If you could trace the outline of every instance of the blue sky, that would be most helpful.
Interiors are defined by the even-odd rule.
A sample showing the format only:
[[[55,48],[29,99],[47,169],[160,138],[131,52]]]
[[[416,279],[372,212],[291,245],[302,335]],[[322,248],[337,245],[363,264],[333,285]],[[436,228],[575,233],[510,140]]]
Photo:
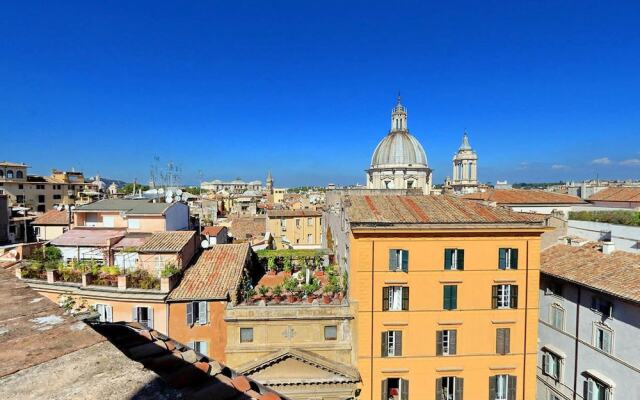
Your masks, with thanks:
[[[104,2],[1,2],[0,10],[0,160],[26,161],[35,173],[48,173],[51,168],[75,168],[113,178],[147,180],[154,155],[181,166],[184,183],[196,183],[200,169],[206,179],[263,179],[271,168],[278,186],[363,182],[373,149],[388,131],[390,112],[399,89],[409,112],[409,128],[424,145],[437,184],[451,173],[450,161],[466,128],[479,155],[480,180],[539,181],[592,178],[640,178],[640,2],[561,2],[275,1]]]

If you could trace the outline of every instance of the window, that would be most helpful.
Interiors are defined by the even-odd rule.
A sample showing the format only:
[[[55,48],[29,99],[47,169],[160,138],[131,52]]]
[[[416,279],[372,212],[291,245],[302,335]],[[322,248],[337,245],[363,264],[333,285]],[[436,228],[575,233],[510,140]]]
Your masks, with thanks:
[[[445,253],[444,270],[464,270],[464,249],[445,249]]]
[[[382,357],[395,356],[402,356],[402,331],[387,331],[382,333],[382,349],[381,353]]]
[[[25,198],[24,195],[17,195],[16,198],[16,202],[19,203],[23,203],[25,202]]]
[[[187,303],[187,325],[192,326],[195,324],[203,325],[209,323],[208,312],[208,303],[205,301],[199,301]]]
[[[559,330],[564,330],[565,312],[564,308],[558,304],[552,304],[550,307],[549,321],[551,325],[555,328]]]
[[[4,176],[4,171],[2,170],[0,170],[0,178],[3,178]]]
[[[407,189],[409,189],[413,188],[414,181],[408,180],[407,183]]]
[[[514,248],[499,248],[499,269],[505,270],[510,269],[517,269],[518,265],[518,249]]]
[[[611,387],[608,385],[590,376],[585,383],[585,394],[584,396],[585,400],[607,400],[611,399]]]
[[[542,370],[543,374],[552,378],[557,381],[560,381],[561,371],[562,358],[558,355],[548,350],[544,349],[542,356]]]
[[[282,218],[280,220],[280,225],[281,231],[286,231],[286,219]]]
[[[409,400],[409,381],[401,378],[389,378],[382,381],[382,400]]]
[[[503,355],[510,353],[510,328],[496,328],[496,353]]]
[[[594,329],[594,334],[593,345],[604,352],[610,354],[612,353],[613,335],[613,331],[605,325],[599,324],[595,324]]]
[[[59,200],[61,199],[61,195],[59,194],[54,194],[53,197],[54,200]]]
[[[153,309],[150,307],[133,307],[133,312],[132,319],[134,322],[138,322],[145,325],[149,328],[153,328]]]
[[[498,309],[517,308],[518,286],[516,285],[494,285],[492,288],[492,309]]]
[[[295,225],[298,230],[301,226],[301,222],[300,218],[296,218],[295,221]]]
[[[443,310],[453,310],[457,309],[457,285],[443,285]]]
[[[38,205],[36,210],[38,211],[36,212],[45,212],[46,210],[46,206],[44,204],[40,204],[41,205]]]
[[[333,325],[331,326],[325,326],[324,329],[324,339],[327,340],[337,340],[337,326]]]
[[[24,174],[23,171],[17,171],[16,174],[16,178],[18,179],[22,179],[24,178]]]
[[[193,341],[188,343],[189,348],[190,347],[196,352],[205,356],[209,356],[208,347],[208,342],[204,341]]]
[[[408,250],[394,249],[389,249],[389,271],[399,271],[408,272],[408,267],[409,255]]]
[[[613,304],[609,301],[595,295],[592,299],[592,304],[591,308],[595,311],[601,313],[604,317],[613,318]]]
[[[19,190],[23,190],[24,189],[24,185],[23,184],[19,184],[18,187]]]
[[[436,380],[436,399],[449,400],[463,400],[463,378],[455,377],[443,377]]]
[[[307,218],[307,226],[312,227],[313,225],[313,218]]]
[[[490,377],[489,385],[490,395],[490,400],[516,400],[517,378],[516,376],[506,375],[498,375]]]
[[[157,275],[159,276],[164,268],[164,261],[162,256],[160,255],[156,255],[154,258],[156,274]]]
[[[39,184],[40,185],[36,185],[36,189],[39,190],[45,190],[45,185]]]
[[[436,355],[440,356],[455,355],[457,354],[457,330],[443,330],[436,332]]]
[[[311,234],[307,234],[307,244],[313,244],[313,235]]]
[[[240,342],[243,343],[248,343],[253,342],[253,328],[240,328]]]
[[[102,322],[113,322],[112,313],[112,308],[110,305],[100,304],[96,304],[94,307],[96,311],[99,315],[99,321]]]
[[[114,227],[115,225],[115,216],[103,216],[103,227]]]
[[[391,310],[390,311],[408,310],[409,296],[409,287],[393,286],[388,287],[383,287],[383,311]]]
[[[140,220],[138,219],[127,219],[128,229],[140,229]]]
[[[38,202],[40,203],[44,203],[45,201],[45,195],[38,195]]]
[[[7,179],[12,179],[14,178],[14,174],[12,170],[7,170],[7,171],[6,175]]]

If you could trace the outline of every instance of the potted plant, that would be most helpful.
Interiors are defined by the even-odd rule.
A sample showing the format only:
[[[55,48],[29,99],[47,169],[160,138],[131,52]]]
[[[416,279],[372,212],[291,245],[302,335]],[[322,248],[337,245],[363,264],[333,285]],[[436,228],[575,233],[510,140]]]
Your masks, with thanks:
[[[293,270],[293,266],[292,261],[290,257],[288,257],[284,259],[284,264],[283,268],[285,276],[291,276],[292,270]]]
[[[256,294],[256,290],[253,288],[249,288],[245,293],[245,301],[249,302],[247,303],[252,303]]]
[[[297,301],[298,287],[298,282],[294,279],[290,277],[284,281],[284,282],[283,286],[287,293],[287,300],[289,303],[293,303]]]
[[[260,294],[262,300],[268,300],[269,287],[264,285],[260,285],[262,286],[259,286],[258,291]]]
[[[273,299],[276,304],[279,304],[282,300],[282,286],[280,285],[276,285],[272,290]]]
[[[267,263],[268,270],[267,273],[269,275],[276,275],[276,265],[275,260],[273,257],[269,257]]]
[[[323,294],[322,298],[323,304],[330,304],[332,300],[333,296],[333,291],[334,289],[332,284],[327,284],[323,289]]]

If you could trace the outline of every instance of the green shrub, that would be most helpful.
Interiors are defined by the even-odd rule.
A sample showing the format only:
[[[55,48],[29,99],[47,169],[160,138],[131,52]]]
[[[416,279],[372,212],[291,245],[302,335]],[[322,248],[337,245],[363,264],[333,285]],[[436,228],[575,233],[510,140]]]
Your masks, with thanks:
[[[275,296],[280,296],[282,293],[282,286],[280,285],[276,285],[272,290],[272,294]]]
[[[294,292],[298,290],[298,284],[297,280],[291,277],[288,277],[283,283],[283,287],[286,291],[290,292]]]
[[[599,222],[631,226],[640,226],[640,212],[634,211],[621,210],[619,211],[573,211],[569,213],[569,219],[574,220],[584,221]]]
[[[57,261],[62,260],[62,253],[60,249],[56,247],[50,246],[45,248],[45,259],[48,260],[53,261]]]
[[[156,277],[151,274],[145,270],[141,269],[130,273],[129,278],[130,286],[135,288],[148,289],[160,289],[160,280]]]
[[[258,292],[259,292],[261,296],[266,296],[269,292],[269,287],[262,285],[258,288]]]
[[[168,263],[166,264],[165,264],[164,268],[161,272],[161,277],[166,278],[179,273],[181,271],[172,263]]]

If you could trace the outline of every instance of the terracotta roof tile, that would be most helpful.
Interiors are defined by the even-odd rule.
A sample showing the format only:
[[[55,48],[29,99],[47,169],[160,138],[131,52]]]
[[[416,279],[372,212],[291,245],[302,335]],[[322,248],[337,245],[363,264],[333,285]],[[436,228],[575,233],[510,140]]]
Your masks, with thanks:
[[[51,210],[36,218],[32,223],[32,225],[62,225],[64,226],[69,225],[69,212],[65,210],[61,211],[55,210]]]
[[[543,251],[541,255],[541,272],[553,276],[599,290],[624,299],[640,302],[640,254],[631,253],[622,251],[616,251],[607,255],[599,251],[595,243],[591,242],[581,246],[572,246],[559,244]]]
[[[498,190],[489,190],[485,192],[479,192],[460,196],[463,198],[471,200],[478,200],[494,202],[500,205],[513,204],[581,204],[585,202],[578,197],[566,194],[537,190],[507,189],[500,189]]]
[[[107,247],[110,240],[112,245],[116,243],[126,234],[126,229],[110,228],[88,228],[78,227],[68,231],[52,240],[50,243],[55,246],[69,246],[92,247]]]
[[[204,235],[211,236],[216,236],[224,229],[226,229],[226,227],[220,226],[207,226],[202,230],[202,234]]]
[[[596,193],[589,197],[588,201],[601,201],[624,202],[640,202],[640,187],[610,187]]]
[[[266,213],[269,218],[288,217],[318,217],[323,216],[321,212],[314,210],[271,210]]]
[[[208,249],[202,251],[195,263],[185,271],[184,276],[179,284],[168,296],[169,301],[194,300],[225,299],[239,287],[244,268],[250,256],[250,250],[248,242],[243,244],[227,244],[215,245]]]
[[[446,195],[438,196],[408,196],[376,195],[374,196],[351,196],[347,214],[351,223],[360,224],[488,224],[532,223],[540,225],[545,217],[537,214],[521,213],[513,212],[503,207],[492,207]]]
[[[168,231],[164,232],[159,232],[155,233],[143,244],[137,249],[141,252],[153,253],[156,252],[168,252],[172,253],[181,251],[193,238],[197,232],[194,231]]]

